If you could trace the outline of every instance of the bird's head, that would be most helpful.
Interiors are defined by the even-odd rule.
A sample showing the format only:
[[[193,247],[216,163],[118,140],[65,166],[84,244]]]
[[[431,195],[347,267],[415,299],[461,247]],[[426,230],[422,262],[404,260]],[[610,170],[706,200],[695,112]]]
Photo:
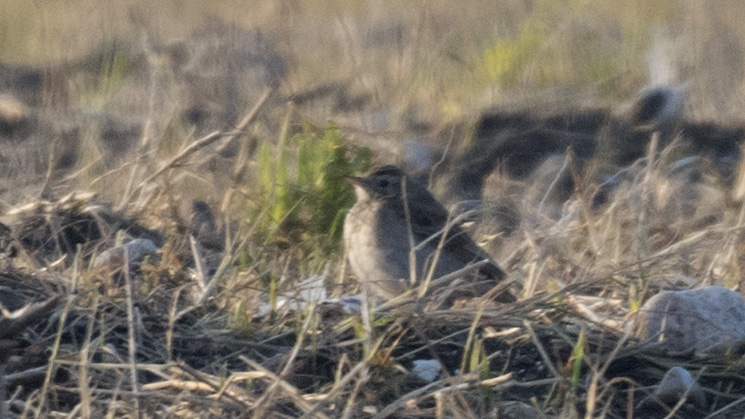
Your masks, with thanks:
[[[345,178],[346,182],[354,186],[355,191],[358,201],[370,199],[377,199],[400,198],[402,195],[402,184],[406,176],[404,172],[396,166],[388,165],[380,168],[366,177],[351,177]]]

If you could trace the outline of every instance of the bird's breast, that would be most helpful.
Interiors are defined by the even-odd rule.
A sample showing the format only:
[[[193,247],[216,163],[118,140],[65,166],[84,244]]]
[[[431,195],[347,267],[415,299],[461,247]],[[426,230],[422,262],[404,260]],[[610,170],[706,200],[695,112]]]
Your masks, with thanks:
[[[360,281],[382,284],[386,282],[395,282],[408,277],[408,259],[409,249],[406,229],[403,223],[389,224],[393,221],[388,217],[381,201],[357,202],[348,214],[344,226],[344,238],[350,266]],[[396,230],[400,233],[403,227],[403,236],[391,233]]]

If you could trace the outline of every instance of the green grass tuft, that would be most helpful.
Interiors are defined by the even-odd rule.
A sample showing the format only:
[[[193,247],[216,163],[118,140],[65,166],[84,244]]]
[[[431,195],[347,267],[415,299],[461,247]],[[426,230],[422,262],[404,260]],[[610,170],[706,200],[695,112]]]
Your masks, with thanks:
[[[260,208],[269,208],[269,217],[264,217],[264,233],[278,240],[302,244],[307,252],[327,255],[339,249],[343,227],[344,216],[355,200],[352,188],[344,182],[345,177],[368,170],[371,164],[372,154],[369,149],[348,144],[341,135],[337,126],[329,124],[320,129],[307,124],[301,132],[288,139],[281,139],[276,145],[264,143],[258,153],[259,181],[264,201]]]

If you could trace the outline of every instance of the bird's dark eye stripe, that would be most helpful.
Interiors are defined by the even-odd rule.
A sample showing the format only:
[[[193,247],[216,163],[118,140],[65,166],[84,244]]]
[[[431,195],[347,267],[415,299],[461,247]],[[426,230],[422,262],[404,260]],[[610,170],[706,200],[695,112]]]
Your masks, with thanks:
[[[379,181],[379,185],[384,188],[388,186],[389,185],[389,181],[385,179],[383,179]]]

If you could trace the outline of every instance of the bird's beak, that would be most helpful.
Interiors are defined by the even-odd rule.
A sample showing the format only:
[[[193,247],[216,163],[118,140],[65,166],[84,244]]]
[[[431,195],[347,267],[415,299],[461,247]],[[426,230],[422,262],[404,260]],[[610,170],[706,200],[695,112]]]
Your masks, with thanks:
[[[355,177],[345,177],[344,180],[349,184],[353,186],[365,187],[366,185],[366,180],[365,178]]]
[[[370,199],[370,192],[369,190],[371,186],[369,180],[365,178],[357,177],[346,177],[345,180],[346,182],[354,187],[354,191],[358,201],[364,201]]]

